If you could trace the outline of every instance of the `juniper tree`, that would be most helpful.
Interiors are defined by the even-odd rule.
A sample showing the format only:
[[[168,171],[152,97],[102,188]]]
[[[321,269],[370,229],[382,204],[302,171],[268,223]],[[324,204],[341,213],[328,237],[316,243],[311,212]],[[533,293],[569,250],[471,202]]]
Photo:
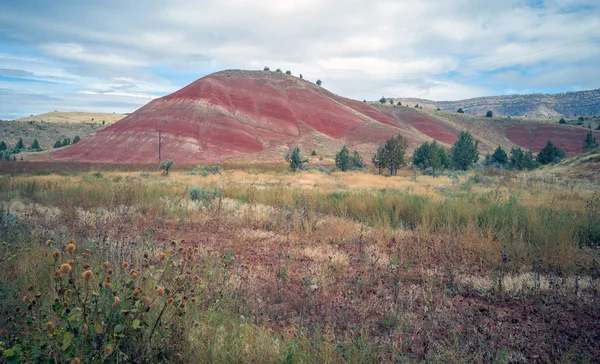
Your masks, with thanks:
[[[479,154],[477,150],[478,146],[478,141],[474,141],[471,133],[467,130],[462,130],[459,135],[459,140],[453,145],[451,149],[452,159],[452,163],[455,168],[461,170],[466,170],[470,168],[479,158]]]

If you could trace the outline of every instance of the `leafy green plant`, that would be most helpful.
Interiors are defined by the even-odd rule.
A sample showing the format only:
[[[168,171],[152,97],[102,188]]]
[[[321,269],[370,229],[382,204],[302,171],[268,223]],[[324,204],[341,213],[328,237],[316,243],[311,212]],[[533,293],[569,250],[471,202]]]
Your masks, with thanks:
[[[194,273],[197,259],[192,248],[184,250],[174,247],[153,256],[145,253],[138,265],[128,261],[112,262],[99,260],[90,249],[80,250],[72,239],[60,250],[53,241],[47,240],[45,251],[46,258],[39,261],[40,269],[47,274],[48,289],[30,290],[21,300],[9,328],[20,335],[11,335],[0,350],[6,360],[19,362],[44,361],[73,362],[122,361],[175,361],[183,359],[177,346],[181,341],[182,335],[193,328],[194,323],[186,321],[186,314],[198,304],[197,277]]]
[[[303,164],[308,163],[308,159],[306,159],[301,156],[301,152],[299,147],[295,147],[293,150],[291,156],[290,154],[286,154],[285,159],[290,165],[290,170],[295,171],[301,170],[304,168]]]
[[[163,174],[168,175],[171,168],[174,162],[173,161],[173,160],[168,159],[170,160],[162,161],[159,163],[159,167],[163,172]]]

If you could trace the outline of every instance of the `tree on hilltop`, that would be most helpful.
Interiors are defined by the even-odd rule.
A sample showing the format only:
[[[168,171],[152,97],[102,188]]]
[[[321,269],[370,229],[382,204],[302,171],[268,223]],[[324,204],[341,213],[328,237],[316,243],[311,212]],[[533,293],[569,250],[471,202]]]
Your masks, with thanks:
[[[316,85],[321,86],[322,84],[322,82],[319,78],[316,82]]]
[[[460,107],[457,111],[457,113],[464,113],[464,110],[461,108]]]

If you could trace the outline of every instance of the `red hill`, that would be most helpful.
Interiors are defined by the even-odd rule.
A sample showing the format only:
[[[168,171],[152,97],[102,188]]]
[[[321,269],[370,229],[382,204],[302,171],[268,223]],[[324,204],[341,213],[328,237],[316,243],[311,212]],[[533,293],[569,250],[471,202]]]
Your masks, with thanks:
[[[158,161],[158,129],[162,130],[162,157],[181,163],[190,162],[205,162],[251,156],[261,160],[281,160],[281,156],[292,146],[299,145],[313,149],[334,150],[345,144],[356,146],[360,150],[371,149],[382,141],[401,132],[414,141],[421,139],[415,131],[409,129],[367,104],[343,98],[311,83],[293,76],[275,72],[253,71],[223,71],[202,78],[178,91],[153,101],[116,123],[83,139],[79,143],[53,154],[52,159],[103,162],[142,163]]]

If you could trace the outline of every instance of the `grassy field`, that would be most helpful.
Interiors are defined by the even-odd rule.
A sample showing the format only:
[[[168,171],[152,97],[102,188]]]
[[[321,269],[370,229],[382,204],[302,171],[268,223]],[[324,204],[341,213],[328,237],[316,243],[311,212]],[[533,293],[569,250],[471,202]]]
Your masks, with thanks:
[[[119,171],[115,166],[87,165],[61,165],[16,163],[0,164],[0,256],[0,350],[4,360],[99,362],[137,361],[334,363],[341,362],[596,362],[600,356],[600,253],[600,198],[598,181],[551,178],[542,171],[520,174],[508,171],[475,171],[432,177],[402,170],[396,178],[363,173],[287,172],[285,165],[226,165],[217,170],[184,165],[164,176],[147,165]]]

